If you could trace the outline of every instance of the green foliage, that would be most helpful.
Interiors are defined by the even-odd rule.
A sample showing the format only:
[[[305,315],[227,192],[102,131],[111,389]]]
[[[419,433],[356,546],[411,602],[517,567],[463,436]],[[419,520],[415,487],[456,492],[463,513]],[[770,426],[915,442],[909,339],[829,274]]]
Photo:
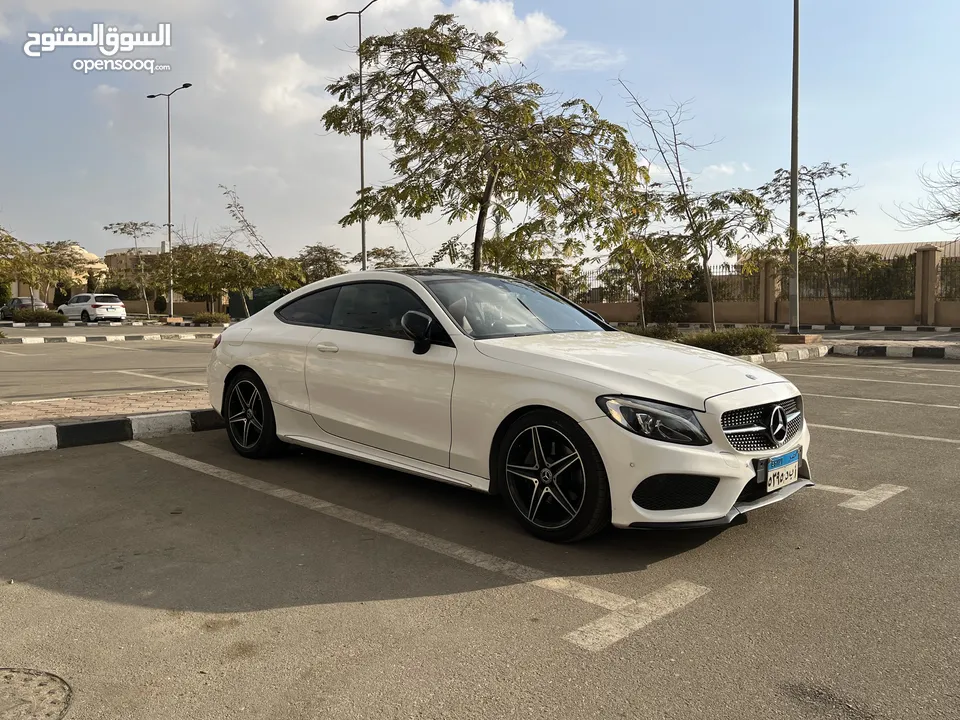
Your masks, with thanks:
[[[675,341],[681,339],[684,335],[676,325],[664,324],[662,325],[651,325],[644,328],[637,326],[622,327],[621,330],[629,333],[657,339]]]
[[[12,313],[14,322],[27,323],[41,323],[62,324],[66,321],[66,317],[53,310],[33,309],[16,310]]]
[[[194,314],[192,321],[195,324],[204,324],[215,325],[230,323],[230,316],[226,313],[204,312]]]
[[[167,299],[163,294],[159,294],[154,301],[154,309],[158,314],[162,314],[166,312],[167,308]]]
[[[402,267],[408,267],[415,264],[408,252],[391,246],[368,249],[367,254],[368,269],[382,269]],[[350,263],[358,264],[362,262],[362,252],[352,257]]]
[[[305,275],[305,282],[310,283],[343,274],[347,271],[345,266],[348,261],[346,254],[334,246],[318,243],[304,248],[300,253],[297,259],[302,267]]]
[[[0,278],[0,306],[5,305],[12,299],[11,288],[10,283]]]
[[[343,134],[381,135],[391,142],[395,154],[390,164],[397,181],[375,189],[366,189],[341,222],[345,227],[367,217],[390,223],[405,217],[420,218],[437,210],[452,223],[476,216],[471,268],[481,270],[487,216],[508,221],[511,209],[522,205],[527,216],[509,233],[525,244],[538,236],[585,232],[602,212],[608,191],[617,183],[631,185],[637,176],[636,156],[625,129],[602,118],[593,106],[581,99],[553,102],[543,87],[511,70],[502,41],[493,33],[475,34],[448,14],[435,16],[429,27],[417,27],[364,40],[360,49],[365,68],[363,93],[366,121],[361,120],[358,73],[344,77],[327,87],[338,103],[324,115],[325,128]]]
[[[728,329],[716,331],[697,333],[684,336],[680,341],[684,344],[732,356],[764,354],[779,351],[776,333],[766,328],[753,327],[749,328]]]

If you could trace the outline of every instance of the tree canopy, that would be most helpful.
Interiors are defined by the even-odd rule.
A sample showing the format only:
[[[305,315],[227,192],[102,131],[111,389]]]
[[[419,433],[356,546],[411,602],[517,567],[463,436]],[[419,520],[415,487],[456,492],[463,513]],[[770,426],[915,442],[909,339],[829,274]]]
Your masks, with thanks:
[[[631,184],[637,181],[636,155],[625,128],[603,119],[595,108],[583,99],[557,100],[508,61],[505,46],[495,33],[475,34],[448,14],[441,14],[430,25],[365,39],[359,50],[364,62],[364,122],[360,121],[359,73],[348,74],[327,87],[338,101],[324,116],[325,127],[342,134],[380,135],[392,142],[394,181],[375,189],[361,189],[360,197],[340,223],[347,227],[365,217],[387,222],[439,212],[451,222],[476,218],[471,266],[478,271],[483,265],[482,249],[489,215],[504,222],[512,219],[511,212],[522,207],[527,213],[507,235],[527,243],[542,235],[583,233],[592,227],[609,189],[616,183]]]

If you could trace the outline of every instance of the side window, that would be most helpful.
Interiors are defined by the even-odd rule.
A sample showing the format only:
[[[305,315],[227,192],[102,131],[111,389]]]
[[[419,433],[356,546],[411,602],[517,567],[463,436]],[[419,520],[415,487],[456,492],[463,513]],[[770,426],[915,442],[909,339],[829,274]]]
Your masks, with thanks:
[[[78,301],[77,296],[74,296],[70,298],[66,304],[77,304]]]
[[[343,286],[335,307],[331,324],[333,329],[368,333],[405,339],[401,324],[401,318],[407,311],[414,310],[430,314],[423,302],[411,291],[400,286],[386,283],[364,282]]]
[[[282,320],[289,323],[322,327],[329,325],[336,301],[341,288],[337,286],[306,295],[284,306],[276,311],[276,315]]]
[[[76,303],[79,304],[84,304],[88,302],[91,296],[87,295],[81,295],[76,298]]]

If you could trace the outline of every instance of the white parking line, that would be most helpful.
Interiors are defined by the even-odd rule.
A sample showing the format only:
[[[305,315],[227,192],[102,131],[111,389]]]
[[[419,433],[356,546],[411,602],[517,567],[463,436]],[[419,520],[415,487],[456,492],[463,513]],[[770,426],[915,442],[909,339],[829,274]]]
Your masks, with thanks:
[[[870,490],[865,491],[854,497],[840,504],[840,507],[848,508],[858,510],[867,510],[892,497],[906,490],[905,487],[886,484],[882,484]]]
[[[950,384],[941,384],[917,382],[892,380],[879,379],[855,377],[831,376],[816,375],[792,373],[777,373],[786,377],[804,377],[814,379],[825,379],[849,381],[907,385],[934,387],[941,387],[960,388],[960,385]]]
[[[903,439],[911,439],[915,440],[937,442],[960,445],[960,439],[913,435],[891,432],[861,429],[808,423],[808,427],[815,428],[875,435]]]
[[[709,592],[707,588],[684,581],[680,581],[666,586],[644,597],[628,606],[599,619],[566,635],[565,639],[587,650],[594,652],[603,650],[653,622],[678,610]]]
[[[45,353],[26,353],[10,351],[0,350],[0,354],[12,355],[16,356],[27,357],[34,357],[42,355],[45,355]]]
[[[602,649],[705,594],[710,589],[682,581],[667,586],[638,601],[510,561],[307,495],[136,441],[120,443],[126,447],[154,457],[312,510],[492,572],[612,611],[617,618],[606,617],[567,636],[567,640],[593,651]],[[602,629],[615,624],[616,629]]]
[[[119,373],[128,375],[141,377],[192,386],[205,386],[205,383],[194,382],[159,376],[131,370],[107,370],[103,371],[94,371],[95,374]]]
[[[933,362],[927,363],[917,362],[909,365],[893,363],[878,362],[874,365],[870,366],[870,370],[900,369],[909,370],[916,372],[933,372],[960,373],[960,368],[953,367],[949,368],[940,367]],[[841,368],[859,372],[865,367],[862,363],[852,364],[848,361],[838,360],[827,360],[824,357],[823,361],[817,363],[817,366],[832,366],[832,370]],[[877,358],[870,360],[880,360]]]
[[[810,397],[830,399],[837,399],[849,401],[883,403],[905,405],[935,408],[960,410],[960,404],[956,405],[952,405],[936,404],[906,401],[871,398],[866,398],[846,396],[839,396],[822,394],[804,393],[803,397]]]

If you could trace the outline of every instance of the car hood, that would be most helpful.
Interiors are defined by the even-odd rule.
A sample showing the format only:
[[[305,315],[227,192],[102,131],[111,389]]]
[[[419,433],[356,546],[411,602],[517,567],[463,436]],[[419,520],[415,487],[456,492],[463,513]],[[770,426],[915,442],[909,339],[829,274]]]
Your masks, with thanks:
[[[704,410],[707,399],[726,393],[772,383],[789,383],[783,377],[760,366],[729,356],[668,341],[663,341],[622,332],[573,332],[480,340],[476,341],[477,350],[488,357],[586,381],[605,388],[606,392],[639,396]]]

